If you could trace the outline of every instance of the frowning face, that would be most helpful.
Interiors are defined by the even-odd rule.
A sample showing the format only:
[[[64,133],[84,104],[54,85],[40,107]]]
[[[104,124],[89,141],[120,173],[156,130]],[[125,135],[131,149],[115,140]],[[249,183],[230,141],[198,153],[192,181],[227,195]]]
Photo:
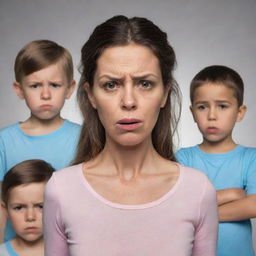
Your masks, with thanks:
[[[244,105],[238,107],[238,102],[236,98],[232,89],[222,84],[217,84],[207,83],[200,86],[195,90],[194,95],[194,99],[192,104],[191,109],[194,119],[197,124],[199,129],[202,134],[205,141],[211,143],[217,143],[231,140],[232,131],[234,127],[236,122],[240,121],[243,117],[246,109]]]
[[[21,185],[17,186],[10,190],[8,198],[8,203],[6,207],[8,217],[12,223],[12,225],[18,237],[25,241],[32,242],[41,239],[43,235],[42,224],[43,195],[45,185],[44,181],[39,183],[32,183],[25,185]]]
[[[160,109],[164,107],[169,90],[164,87],[159,62],[157,58],[150,49],[144,46],[134,44],[130,44],[125,46],[117,46],[106,49],[99,58],[97,62],[97,69],[94,78],[94,83],[91,89],[88,84],[86,86],[89,98],[92,105],[97,111],[100,119],[106,131],[106,142],[114,141],[125,146],[134,146],[146,140],[151,140],[151,133],[157,121]]]

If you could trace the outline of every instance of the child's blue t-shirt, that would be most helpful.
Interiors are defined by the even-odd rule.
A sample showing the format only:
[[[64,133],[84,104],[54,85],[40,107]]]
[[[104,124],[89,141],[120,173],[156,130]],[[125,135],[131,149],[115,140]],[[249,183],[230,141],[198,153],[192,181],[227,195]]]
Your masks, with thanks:
[[[238,145],[235,149],[227,153],[215,154],[211,154],[203,152],[198,145],[191,147],[180,149],[176,154],[177,159],[181,164],[201,170],[206,174],[217,190],[232,188],[240,188],[245,190],[247,194],[256,194],[256,148],[251,148]],[[243,220],[245,221],[225,222],[219,223],[219,230],[217,254],[219,256],[254,256],[252,237],[252,229],[250,220]]]
[[[75,123],[65,120],[62,126],[58,129],[46,135],[32,136],[25,134],[20,128],[20,124],[18,123],[11,125],[0,130],[0,181],[2,181],[6,172],[15,165],[25,160],[34,159],[41,159],[46,161],[52,165],[57,170],[63,169],[69,165],[73,159],[76,151],[78,141],[80,134],[81,126]],[[13,238],[15,234],[13,230],[10,227],[10,223],[8,222],[5,234],[5,241]]]
[[[8,241],[0,245],[0,256],[19,256],[14,250],[10,242],[11,241]]]

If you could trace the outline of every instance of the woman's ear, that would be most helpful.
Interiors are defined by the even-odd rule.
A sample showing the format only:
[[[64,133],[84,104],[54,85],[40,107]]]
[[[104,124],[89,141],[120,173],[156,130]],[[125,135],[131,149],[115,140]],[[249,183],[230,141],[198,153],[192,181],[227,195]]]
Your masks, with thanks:
[[[13,88],[16,94],[20,99],[24,99],[24,94],[23,89],[21,84],[15,81],[13,84]]]
[[[246,105],[241,105],[238,110],[237,120],[235,121],[239,122],[243,119],[246,113],[247,109]]]
[[[89,100],[94,109],[97,109],[97,106],[96,101],[91,88],[88,82],[87,81],[84,85],[84,89],[86,92]]]
[[[169,93],[171,89],[171,84],[170,86],[169,84],[165,86],[164,89],[164,93],[161,104],[161,108],[165,108],[164,107],[167,101],[167,99],[169,95]]]

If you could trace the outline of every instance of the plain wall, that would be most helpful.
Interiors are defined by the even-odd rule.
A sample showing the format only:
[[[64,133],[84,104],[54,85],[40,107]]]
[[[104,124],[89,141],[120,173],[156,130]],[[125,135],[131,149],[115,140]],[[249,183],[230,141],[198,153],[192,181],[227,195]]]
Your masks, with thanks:
[[[236,70],[241,74],[245,83],[245,102],[248,107],[248,111],[244,120],[235,127],[234,138],[238,143],[249,146],[256,146],[256,137],[253,133],[256,129],[256,120],[255,116],[256,106],[255,102],[256,92],[255,80],[256,54],[256,0],[195,0],[191,1],[187,0],[111,0],[107,1],[93,0],[79,0],[75,1],[65,0],[0,0],[0,128],[18,121],[23,121],[28,118],[29,112],[23,101],[19,100],[14,93],[11,86],[14,79],[13,68],[14,60],[17,53],[23,45],[32,40],[39,39],[48,39],[53,40],[68,48],[73,56],[75,67],[79,64],[81,46],[88,38],[95,26],[113,15],[122,14],[129,16],[143,16],[150,19],[168,33],[169,41],[176,51],[177,57],[177,68],[175,74],[183,95],[183,108],[181,121],[179,129],[180,137],[179,146],[188,146],[200,143],[201,137],[192,119],[189,109],[189,83],[192,78],[199,70],[208,65],[217,64],[227,65]],[[80,123],[81,119],[74,95],[66,104],[62,112],[63,117]],[[79,74],[76,70],[75,77],[79,82]]]

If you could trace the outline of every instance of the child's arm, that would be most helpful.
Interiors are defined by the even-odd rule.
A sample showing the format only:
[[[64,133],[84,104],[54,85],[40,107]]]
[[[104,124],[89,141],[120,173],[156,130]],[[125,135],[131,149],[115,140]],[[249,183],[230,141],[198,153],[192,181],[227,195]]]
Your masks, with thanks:
[[[217,198],[218,206],[235,201],[242,199],[246,197],[246,193],[245,190],[238,188],[229,188],[227,189],[217,190]]]
[[[218,207],[219,215],[219,221],[221,222],[234,221],[239,221],[248,219],[256,217],[256,194],[251,194],[242,199],[228,203],[221,205]]]

